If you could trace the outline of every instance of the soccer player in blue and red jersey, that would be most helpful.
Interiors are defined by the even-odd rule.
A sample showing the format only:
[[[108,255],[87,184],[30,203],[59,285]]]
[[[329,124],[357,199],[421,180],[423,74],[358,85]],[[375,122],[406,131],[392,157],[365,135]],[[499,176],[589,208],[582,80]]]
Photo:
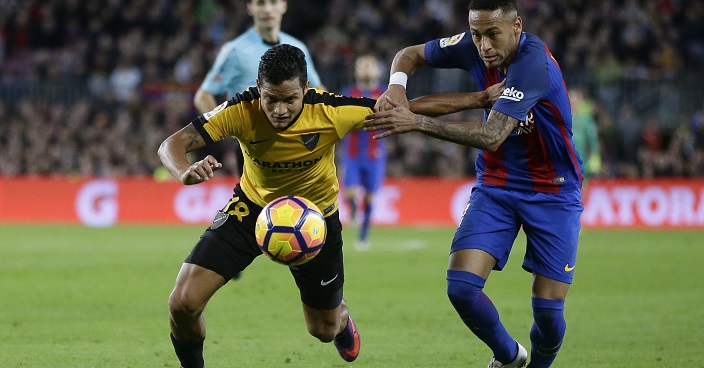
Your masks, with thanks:
[[[476,165],[478,176],[464,215],[453,239],[447,275],[447,291],[450,300],[463,321],[494,353],[489,368],[526,366],[529,354],[507,331],[501,322],[497,310],[483,289],[490,272],[504,267],[519,229],[523,228],[528,240],[522,267],[533,274],[532,303],[534,321],[530,333],[531,345],[530,368],[550,367],[561,347],[566,327],[563,311],[565,299],[573,279],[582,211],[581,188],[583,177],[582,163],[572,141],[571,111],[567,92],[560,69],[545,43],[537,37],[522,31],[522,19],[518,16],[515,0],[470,0],[469,5],[469,32],[405,48],[397,53],[392,64],[389,89],[378,100],[375,113],[368,117],[365,130],[383,130],[376,138],[413,131],[480,149]],[[501,81],[505,82],[503,94],[485,113],[485,122],[444,122],[423,115],[434,115],[433,103],[426,103],[427,111],[414,107],[415,115],[408,110],[405,89],[407,79],[418,67],[427,66],[437,68],[460,68],[470,71],[480,90]],[[461,110],[465,101],[459,99],[440,102]]]
[[[373,207],[374,194],[380,187],[384,179],[387,152],[385,140],[373,140],[373,134],[361,130],[351,132],[343,138],[341,150],[342,165],[344,170],[343,183],[345,194],[345,198],[351,210],[351,221],[356,221],[358,200],[363,192],[364,195],[363,210],[356,248],[360,250],[367,250],[371,247],[368,238]],[[374,55],[366,54],[359,56],[355,61],[355,84],[342,89],[342,95],[354,97],[366,97],[376,99],[384,92],[385,88],[380,83],[382,72],[381,62]]]

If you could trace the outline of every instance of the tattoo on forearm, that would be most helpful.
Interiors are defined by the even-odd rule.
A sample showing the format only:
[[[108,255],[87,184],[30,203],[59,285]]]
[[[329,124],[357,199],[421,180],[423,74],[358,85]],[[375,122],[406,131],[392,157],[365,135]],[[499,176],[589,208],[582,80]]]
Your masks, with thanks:
[[[518,121],[512,117],[502,114],[492,114],[487,122],[483,123],[467,122],[443,122],[423,116],[419,116],[417,122],[423,132],[431,136],[456,143],[481,149],[487,149],[492,150],[497,148],[499,144],[503,142],[514,128]]]
[[[185,127],[184,128],[184,133],[187,135],[188,139],[187,149],[191,149],[194,147],[200,146],[200,141],[202,138],[195,128],[192,124],[190,124]]]

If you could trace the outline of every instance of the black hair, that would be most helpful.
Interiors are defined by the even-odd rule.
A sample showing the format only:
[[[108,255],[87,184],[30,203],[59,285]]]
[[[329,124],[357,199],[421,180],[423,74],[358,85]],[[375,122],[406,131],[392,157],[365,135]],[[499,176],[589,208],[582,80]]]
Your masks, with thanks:
[[[499,9],[503,10],[505,14],[506,13],[514,11],[517,11],[516,0],[470,0],[468,5],[469,10],[474,10],[493,11]]]
[[[307,74],[307,65],[303,51],[296,47],[288,44],[279,44],[267,50],[262,56],[259,64],[258,73],[258,78],[261,83],[266,82],[277,85],[293,78],[298,77],[302,88],[304,87],[308,79]]]

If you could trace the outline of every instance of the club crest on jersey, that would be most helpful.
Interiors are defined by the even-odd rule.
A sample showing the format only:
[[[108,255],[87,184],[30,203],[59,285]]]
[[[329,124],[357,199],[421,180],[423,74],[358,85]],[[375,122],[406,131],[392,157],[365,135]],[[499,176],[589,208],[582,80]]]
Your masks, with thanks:
[[[313,151],[319,142],[320,138],[320,133],[316,133],[312,134],[305,134],[301,135],[301,140],[303,144],[309,151]]]
[[[208,120],[222,111],[227,107],[228,102],[226,101],[216,107],[212,110],[203,114],[203,117],[207,120]]]
[[[535,125],[534,116],[532,111],[529,111],[529,112],[525,120],[526,121],[519,122],[519,124],[514,128],[513,133],[520,135],[525,134],[530,134],[533,130]]]
[[[464,32],[447,38],[442,38],[439,42],[440,47],[443,48],[457,44],[464,37],[465,33]]]

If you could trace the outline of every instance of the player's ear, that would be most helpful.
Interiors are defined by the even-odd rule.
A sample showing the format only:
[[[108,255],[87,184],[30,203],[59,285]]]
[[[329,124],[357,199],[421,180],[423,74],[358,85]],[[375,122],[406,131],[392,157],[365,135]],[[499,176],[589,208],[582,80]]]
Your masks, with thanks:
[[[283,11],[283,13],[286,13],[287,11],[287,4],[288,4],[286,0],[281,0]]]
[[[258,90],[261,90],[261,84],[259,78],[257,78],[256,81],[256,86]]]
[[[514,31],[517,36],[521,34],[522,30],[522,18],[519,16],[517,16],[514,22]]]
[[[311,81],[307,80],[303,88],[303,94],[305,95],[310,87],[310,82]]]

